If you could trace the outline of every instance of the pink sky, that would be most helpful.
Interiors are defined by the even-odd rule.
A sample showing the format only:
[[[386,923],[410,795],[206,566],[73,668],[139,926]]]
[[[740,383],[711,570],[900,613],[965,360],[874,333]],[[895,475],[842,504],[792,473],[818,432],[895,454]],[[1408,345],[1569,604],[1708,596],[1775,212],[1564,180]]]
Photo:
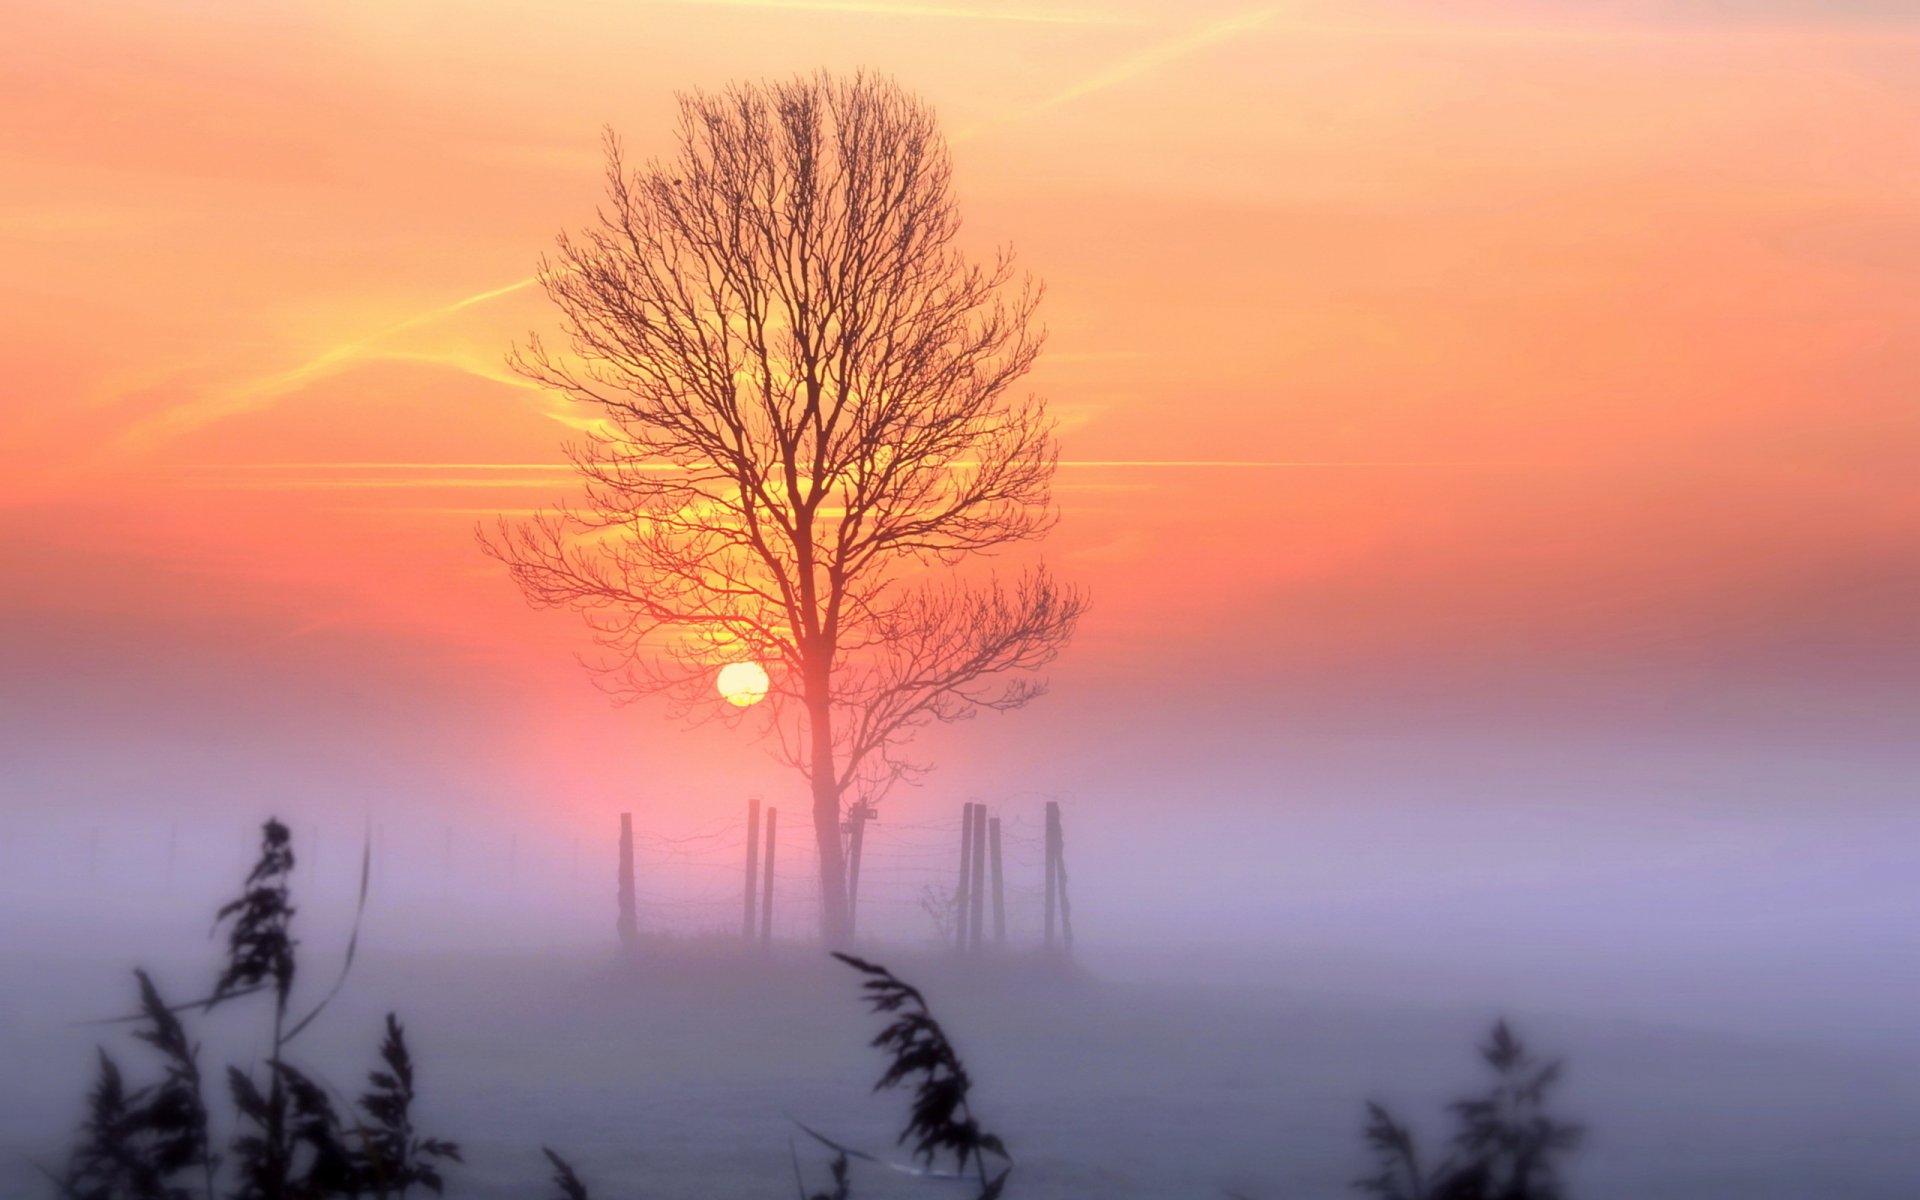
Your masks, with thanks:
[[[803,0],[608,4],[328,3],[25,5],[0,49],[0,319],[0,752],[22,765],[7,803],[136,802],[155,786],[249,809],[263,788],[599,814],[642,793],[690,815],[784,784],[726,730],[684,735],[651,708],[612,711],[570,659],[585,643],[573,618],[531,612],[470,536],[477,520],[561,497],[568,411],[505,372],[506,347],[549,318],[527,278],[540,251],[596,203],[599,128],[611,123],[639,155],[663,150],[674,90],[821,68],[885,70],[935,104],[954,143],[962,205],[980,247],[1011,241],[1048,287],[1052,347],[1033,380],[1062,420],[1061,523],[1045,555],[1097,603],[1040,705],[938,739],[937,804],[975,788],[1041,786],[1145,808],[1178,779],[1202,779],[1220,806],[1301,805],[1381,778],[1380,745],[1458,794],[1489,744],[1511,772],[1563,745],[1898,761],[1920,709],[1920,337],[1920,24],[1861,5],[1184,5]]]

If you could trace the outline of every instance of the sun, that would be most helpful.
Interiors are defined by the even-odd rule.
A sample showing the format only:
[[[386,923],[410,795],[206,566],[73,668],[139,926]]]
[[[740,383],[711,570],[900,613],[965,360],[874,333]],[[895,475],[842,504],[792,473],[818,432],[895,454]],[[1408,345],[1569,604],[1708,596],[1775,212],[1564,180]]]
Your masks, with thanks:
[[[764,699],[770,686],[770,680],[766,670],[758,663],[751,660],[727,664],[717,673],[716,686],[721,696],[730,704],[742,708],[750,706]]]

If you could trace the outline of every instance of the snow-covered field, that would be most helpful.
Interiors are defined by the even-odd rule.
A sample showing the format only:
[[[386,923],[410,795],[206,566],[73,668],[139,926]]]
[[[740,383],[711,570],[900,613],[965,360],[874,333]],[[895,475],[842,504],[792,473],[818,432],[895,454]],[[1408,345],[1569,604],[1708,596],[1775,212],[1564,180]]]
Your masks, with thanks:
[[[676,944],[627,958],[610,948],[370,952],[298,1055],[343,1094],[357,1094],[385,1009],[400,1011],[420,1062],[424,1130],[462,1141],[469,1161],[450,1176],[450,1195],[486,1200],[545,1196],[543,1144],[563,1152],[600,1197],[775,1197],[793,1194],[793,1148],[812,1186],[824,1184],[827,1153],[797,1133],[796,1119],[889,1158],[905,1097],[869,1093],[882,1061],[865,1043],[879,1025],[855,1000],[857,977],[818,953],[790,944],[769,960],[717,942]],[[1244,1196],[1265,1200],[1343,1196],[1366,1164],[1359,1137],[1362,1100],[1381,1097],[1436,1137],[1443,1102],[1481,1082],[1473,1047],[1496,1013],[1443,964],[1364,964],[1326,952],[1168,957],[1093,954],[1078,972],[963,966],[929,948],[872,951],[927,991],[974,1073],[980,1117],[1003,1134],[1018,1162],[1010,1195],[1037,1199]],[[1563,988],[1515,986],[1505,1013],[1535,1048],[1570,1060],[1558,1107],[1592,1129],[1572,1176],[1575,1197],[1645,1200],[1866,1200],[1920,1195],[1920,1039],[1857,1023],[1713,1022],[1710,1013],[1674,1023],[1615,1015]],[[178,996],[206,979],[212,947],[130,931],[0,942],[0,1197],[49,1194],[35,1163],[58,1164],[63,1134],[78,1116],[95,1043],[113,1045],[131,1067],[141,1056],[121,1030],[75,1023],[122,1008],[131,992],[124,968],[144,960]],[[240,1003],[221,1015],[205,1049],[208,1058],[255,1053],[263,1014]],[[866,1168],[856,1171],[856,1196],[960,1195],[953,1186]],[[322,988],[334,964],[317,950],[304,965],[307,987]]]

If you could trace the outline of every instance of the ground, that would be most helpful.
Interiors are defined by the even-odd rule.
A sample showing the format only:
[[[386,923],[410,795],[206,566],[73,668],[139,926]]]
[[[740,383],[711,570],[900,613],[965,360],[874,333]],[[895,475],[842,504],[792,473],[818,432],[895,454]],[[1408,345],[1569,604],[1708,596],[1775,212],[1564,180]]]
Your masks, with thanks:
[[[626,955],[613,948],[368,955],[299,1054],[343,1093],[356,1093],[389,1006],[402,1013],[419,1062],[423,1129],[461,1141],[469,1161],[451,1173],[449,1195],[482,1200],[543,1197],[543,1144],[569,1156],[600,1198],[773,1197],[792,1189],[794,1155],[813,1186],[824,1186],[828,1154],[797,1131],[796,1120],[892,1160],[906,1097],[869,1092],[882,1060],[866,1043],[880,1023],[857,1003],[854,973],[797,944],[765,958],[722,943],[672,943]],[[872,950],[926,990],[974,1074],[980,1118],[1004,1136],[1018,1163],[1009,1196],[1046,1200],[1245,1195],[1255,1200],[1344,1196],[1366,1164],[1359,1137],[1363,1100],[1386,1099],[1433,1137],[1443,1102],[1481,1082],[1473,1047],[1496,1013],[1444,998],[1445,988],[1370,986],[1308,955],[1271,972],[1160,963],[1139,957],[1054,972],[1030,961],[970,966],[928,949]],[[1597,1017],[1532,1004],[1505,1013],[1536,1048],[1570,1060],[1558,1107],[1593,1130],[1570,1175],[1575,1197],[1704,1200],[1912,1197],[1920,1171],[1920,1050],[1870,1031],[1745,1032]],[[127,1001],[125,972],[82,944],[11,955],[5,973],[0,1196],[45,1194],[36,1164],[58,1164],[63,1133],[79,1114],[92,1045],[102,1041],[141,1061],[121,1029],[75,1023]],[[868,1167],[856,1172],[857,1196],[959,1195],[956,1188]],[[247,1028],[238,1042],[208,1030],[207,1056],[250,1053],[263,1014],[236,1006],[219,1024]],[[212,950],[146,958],[182,996]],[[332,965],[309,961],[307,986],[322,989]]]

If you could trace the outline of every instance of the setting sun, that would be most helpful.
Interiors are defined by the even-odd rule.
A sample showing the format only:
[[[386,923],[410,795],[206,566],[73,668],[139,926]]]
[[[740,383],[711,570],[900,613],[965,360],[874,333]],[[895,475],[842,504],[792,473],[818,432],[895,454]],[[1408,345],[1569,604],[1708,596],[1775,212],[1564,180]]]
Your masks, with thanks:
[[[727,702],[738,707],[749,707],[765,698],[770,681],[766,671],[758,662],[742,661],[726,665],[717,673],[716,684],[718,691]]]

